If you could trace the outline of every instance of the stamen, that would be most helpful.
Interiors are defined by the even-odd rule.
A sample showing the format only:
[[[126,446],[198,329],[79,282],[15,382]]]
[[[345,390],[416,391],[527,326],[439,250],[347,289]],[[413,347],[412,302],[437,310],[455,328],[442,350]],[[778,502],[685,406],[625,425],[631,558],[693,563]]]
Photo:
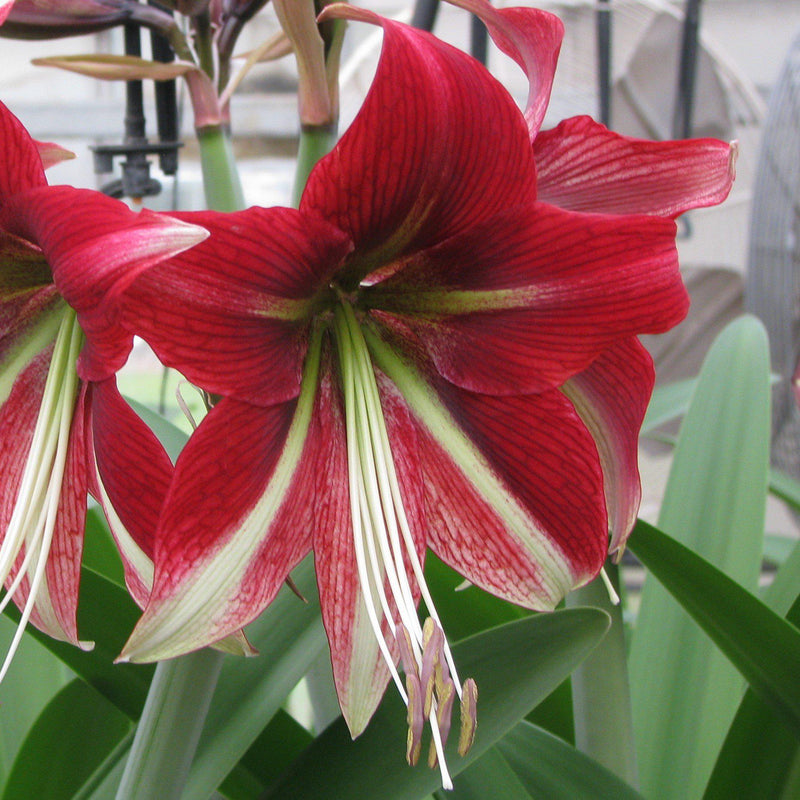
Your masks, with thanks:
[[[40,407],[14,509],[0,549],[0,585],[4,585],[24,547],[25,555],[0,605],[1,610],[16,593],[26,577],[29,581],[27,597],[17,629],[0,670],[0,682],[6,674],[34,608],[43,580],[53,538],[66,464],[70,433],[78,389],[78,380],[75,363],[83,343],[83,335],[73,310],[66,309],[56,338]]]
[[[469,678],[465,682],[462,688],[461,719],[461,727],[458,748],[459,755],[464,756],[469,750],[474,742],[477,725],[477,701],[478,697],[477,686],[473,679]]]
[[[612,605],[619,605],[620,601],[620,598],[604,568],[601,568],[600,574]]]
[[[344,398],[351,512],[357,569],[369,620],[381,652],[408,710],[407,758],[412,765],[419,759],[424,719],[429,719],[432,737],[429,763],[440,768],[443,787],[453,788],[444,759],[444,748],[450,729],[450,717],[455,696],[468,690],[466,717],[474,734],[474,706],[477,696],[474,681],[467,681],[464,691],[459,684],[454,662],[425,580],[416,544],[405,511],[376,377],[361,328],[349,303],[344,299],[334,312],[334,329],[339,358]],[[400,654],[405,674],[405,690],[400,684],[395,662],[391,654],[392,643]],[[415,595],[422,595],[431,616],[421,625],[417,612]],[[394,636],[394,642],[386,641],[385,624]],[[465,713],[462,707],[462,733],[465,727]],[[378,606],[383,617],[383,624],[378,615]],[[412,587],[411,574],[417,584]]]

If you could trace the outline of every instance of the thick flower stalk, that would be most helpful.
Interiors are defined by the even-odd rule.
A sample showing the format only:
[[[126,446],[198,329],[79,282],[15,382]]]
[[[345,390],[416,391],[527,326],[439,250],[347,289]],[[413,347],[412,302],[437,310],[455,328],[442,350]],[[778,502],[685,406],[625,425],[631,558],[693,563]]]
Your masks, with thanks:
[[[156,532],[154,585],[148,605],[121,658],[138,661],[168,658],[216,641],[251,621],[268,605],[293,567],[312,549],[340,705],[354,737],[364,729],[391,677],[409,709],[408,760],[418,758],[425,719],[431,722],[432,754],[449,786],[443,750],[455,696],[462,706],[462,751],[474,736],[476,686],[459,678],[421,570],[427,547],[477,586],[531,609],[552,609],[570,589],[595,577],[609,548],[609,506],[615,547],[622,546],[638,503],[638,473],[630,452],[652,384],[652,364],[634,337],[666,330],[681,320],[689,302],[678,271],[673,213],[724,198],[730,186],[729,147],[719,142],[675,143],[658,154],[673,166],[659,172],[660,201],[645,196],[653,161],[649,149],[589,127],[600,143],[589,158],[578,121],[544,139],[550,158],[537,156],[538,126],[548,97],[560,33],[558,20],[530,9],[516,9],[507,30],[523,37],[516,52],[536,77],[526,115],[480,64],[431,36],[346,5],[324,12],[383,25],[384,46],[373,86],[357,118],[331,154],[313,169],[298,210],[254,208],[228,216],[205,212],[179,216],[209,229],[211,237],[190,251],[144,272],[125,293],[124,324],[148,340],[162,359],[220,400],[204,419],[179,458]],[[572,189],[589,202],[589,210],[571,207]],[[422,597],[431,619],[421,624],[415,609]],[[565,157],[574,149],[591,180]]]
[[[0,180],[0,582],[7,588],[1,607],[13,599],[22,611],[21,625],[0,673],[4,673],[28,620],[50,635],[85,647],[78,637],[76,615],[87,492],[91,491],[106,509],[125,562],[128,585],[141,605],[146,601],[152,579],[152,533],[172,470],[167,454],[118,394],[113,374],[126,360],[133,338],[113,319],[112,299],[141,270],[198,242],[207,234],[201,229],[152,214],[134,214],[125,206],[98,193],[46,185],[43,167],[59,158],[59,148],[34,142],[16,118],[0,105],[0,137],[5,165]]]

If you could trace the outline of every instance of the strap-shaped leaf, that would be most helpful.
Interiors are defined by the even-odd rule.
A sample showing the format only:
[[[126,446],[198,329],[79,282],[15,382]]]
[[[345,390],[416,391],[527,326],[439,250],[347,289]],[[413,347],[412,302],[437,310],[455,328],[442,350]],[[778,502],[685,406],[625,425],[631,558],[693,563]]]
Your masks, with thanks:
[[[55,640],[31,627],[27,632],[131,719],[139,718],[154,669],[153,665],[113,664],[124,643],[125,639],[139,615],[139,610],[125,591],[93,571],[83,568],[81,580],[81,600],[78,619],[81,636],[95,642],[94,650],[82,651],[69,644]],[[19,611],[10,603],[3,612],[16,622],[19,618]]]
[[[533,707],[559,684],[603,637],[608,625],[608,616],[595,609],[577,609],[538,615],[497,627],[453,646],[453,657],[461,672],[474,678],[479,688],[477,736],[472,750],[462,759],[456,752],[457,736],[452,736],[446,749],[449,768],[454,775],[463,770],[500,738]],[[329,727],[299,759],[289,777],[272,791],[270,797],[314,798],[335,797],[339,800],[381,800],[390,796],[394,800],[420,800],[440,786],[440,773],[421,766],[412,769],[405,763],[406,713],[398,696],[389,692],[364,733],[353,742],[342,719]]]
[[[754,317],[743,317],[730,324],[718,337],[706,359],[681,430],[659,516],[658,527],[750,591],[756,592],[761,558],[769,463],[769,350],[763,326]],[[671,587],[649,579],[645,584],[630,653],[629,666],[639,775],[643,793],[665,800],[680,800],[701,794],[742,695],[744,683],[740,675],[684,613]],[[712,594],[708,586],[698,586],[706,599]]]
[[[722,747],[704,795],[705,800],[735,796],[741,800],[759,800],[763,797],[791,797],[800,795],[800,770],[791,768],[793,763],[800,763],[800,740],[795,733],[778,719],[773,710],[752,689],[748,688]],[[800,585],[800,544],[795,543],[795,547],[776,574],[764,597],[765,603],[778,614],[786,614],[787,620],[795,626],[800,625],[800,597],[797,593]]]
[[[28,800],[32,798],[47,798],[51,800],[71,800],[75,793],[105,760],[131,728],[130,720],[92,688],[79,679],[74,679],[57,694],[44,710],[30,730],[16,759],[3,791],[3,800]]]
[[[797,670],[800,663],[800,631],[735,582],[704,560],[657,529],[641,521],[637,525],[630,540],[631,549],[712,639],[748,681],[755,692],[774,708],[778,715],[800,736],[800,684],[797,679]]]
[[[532,797],[554,800],[641,800],[641,796],[627,784],[578,750],[570,746],[557,737],[527,722],[520,722],[496,746]]]

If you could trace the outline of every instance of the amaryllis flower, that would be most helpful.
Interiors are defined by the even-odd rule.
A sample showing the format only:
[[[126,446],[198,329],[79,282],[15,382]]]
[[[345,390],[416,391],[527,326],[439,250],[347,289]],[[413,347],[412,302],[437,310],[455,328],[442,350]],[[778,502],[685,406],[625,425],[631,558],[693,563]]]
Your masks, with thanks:
[[[551,130],[541,131],[563,34],[563,25],[557,17],[544,11],[518,8],[495,9],[487,0],[447,0],[481,17],[496,45],[521,66],[530,81],[529,94],[524,112],[535,156],[539,199],[568,210],[619,215],[640,213],[673,218],[690,209],[719,203],[728,195],[734,176],[736,146],[709,139],[657,142],[620,136],[585,115],[568,119]],[[641,498],[637,461],[638,434],[654,384],[652,360],[635,336],[617,342],[586,369],[566,382],[562,389],[570,397],[597,442],[602,465],[612,533],[610,552],[618,558],[633,527]],[[615,389],[620,386],[628,387],[624,393]]]
[[[333,7],[325,12],[383,25],[384,47],[373,85],[357,118],[335,149],[312,171],[299,210],[254,208],[228,216],[205,212],[180,217],[206,227],[212,236],[193,249],[142,274],[125,294],[125,323],[148,340],[165,362],[220,399],[203,421],[178,460],[156,533],[154,583],[149,603],[121,657],[135,661],[168,658],[215,641],[253,619],[272,600],[289,571],[312,549],[341,708],[354,737],[364,730],[391,676],[409,708],[408,760],[416,761],[424,719],[431,720],[434,760],[441,762],[453,697],[461,695],[465,749],[474,726],[476,689],[468,680],[462,687],[424,581],[422,564],[427,547],[476,585],[527,608],[551,610],[568,591],[596,576],[610,545],[604,486],[637,479],[612,444],[636,434],[639,397],[650,395],[651,373],[634,335],[665,331],[683,318],[688,302],[678,271],[673,220],[646,207],[587,213],[540,200],[535,151],[526,119],[503,88],[478,63],[429,35],[351,7]],[[681,163],[692,175],[662,176],[662,192],[680,194],[683,207],[708,201],[711,184],[720,200],[730,183],[726,156],[723,164]],[[636,152],[623,154],[622,178],[636,173]],[[432,618],[422,626],[415,610],[421,595]],[[533,102],[546,105],[548,81]],[[633,365],[619,366],[624,351]],[[706,145],[727,154],[726,144]],[[402,657],[405,684],[396,669]]]
[[[106,508],[122,550],[130,590],[142,605],[147,598],[152,574],[152,533],[172,469],[165,451],[117,393],[114,373],[125,362],[133,338],[111,318],[109,308],[113,297],[143,269],[205,238],[204,230],[150,213],[134,214],[126,206],[99,193],[47,185],[42,166],[58,159],[59,148],[34,142],[14,116],[0,104],[0,145],[4,157],[0,176],[0,581],[7,590],[2,606],[13,598],[23,613],[17,636],[0,674],[5,671],[27,620],[55,638],[79,644],[76,615],[87,492],[90,488]]]

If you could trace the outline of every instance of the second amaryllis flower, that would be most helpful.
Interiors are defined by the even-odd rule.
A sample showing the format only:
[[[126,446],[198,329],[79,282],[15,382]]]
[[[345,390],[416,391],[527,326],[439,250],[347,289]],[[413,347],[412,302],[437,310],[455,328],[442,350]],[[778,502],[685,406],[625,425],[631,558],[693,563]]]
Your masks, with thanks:
[[[0,177],[0,582],[7,588],[1,606],[13,599],[22,610],[22,623],[0,672],[2,677],[27,619],[53,637],[80,644],[76,618],[87,492],[91,491],[105,507],[125,561],[127,582],[135,598],[144,605],[152,576],[152,533],[173,467],[160,444],[120,397],[113,376],[129,354],[133,337],[114,320],[112,297],[141,270],[205,238],[205,230],[152,214],[134,214],[124,205],[96,192],[46,185],[43,166],[59,158],[59,148],[34,142],[14,115],[0,104],[0,144],[5,162]]]
[[[132,660],[165,659],[216,641],[249,622],[271,601],[291,569],[312,549],[341,708],[354,737],[364,729],[391,676],[409,708],[408,760],[417,758],[424,720],[432,722],[432,756],[449,782],[442,756],[454,696],[461,695],[464,749],[474,730],[476,687],[459,679],[421,573],[426,547],[482,588],[530,608],[552,609],[567,591],[598,574],[609,547],[604,478],[616,468],[618,429],[635,438],[638,422],[607,396],[649,396],[653,369],[634,341],[637,333],[664,331],[682,319],[688,302],[678,271],[674,222],[667,215],[582,213],[539,201],[530,127],[506,91],[477,62],[426,34],[349,6],[327,10],[384,26],[384,47],[373,86],[357,119],[333,152],[313,169],[299,209],[254,209],[227,216],[208,212],[183,216],[212,232],[206,243],[141,275],[126,294],[125,324],[148,340],[162,359],[209,392],[222,397],[196,431],[178,461],[156,534],[154,587],[147,607],[122,656]],[[421,595],[432,619],[421,625],[415,613]],[[698,170],[699,183],[730,181]],[[639,476],[626,465],[615,472],[634,482]],[[626,351],[634,367],[618,369],[619,354]],[[402,658],[405,682],[394,666]]]

